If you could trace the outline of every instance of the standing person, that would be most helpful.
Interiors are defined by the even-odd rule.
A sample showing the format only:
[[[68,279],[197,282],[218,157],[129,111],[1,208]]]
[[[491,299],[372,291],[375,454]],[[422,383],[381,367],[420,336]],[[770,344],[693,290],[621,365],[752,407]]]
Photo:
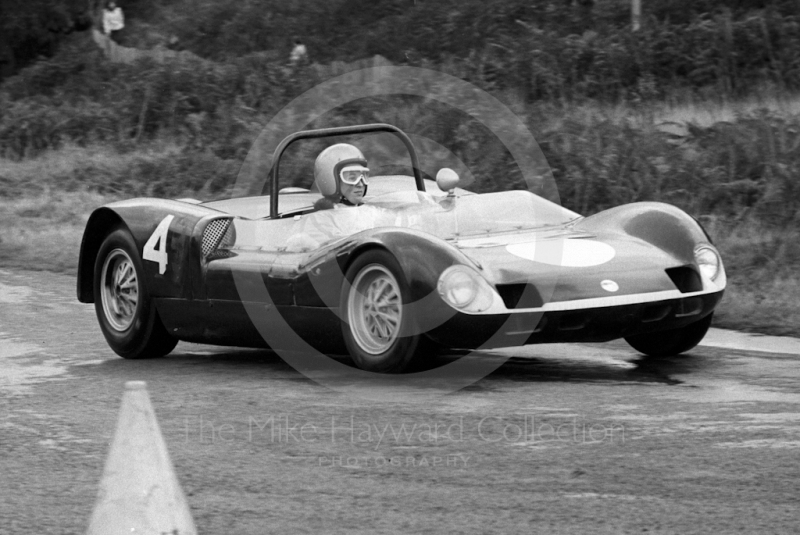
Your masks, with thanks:
[[[119,38],[119,33],[124,27],[124,16],[121,8],[117,6],[114,0],[110,0],[103,11],[103,31],[106,36],[118,44],[121,44]]]
[[[308,58],[307,49],[300,39],[296,39],[294,43],[294,47],[291,51],[289,61],[292,66],[297,66],[306,62],[307,62]]]

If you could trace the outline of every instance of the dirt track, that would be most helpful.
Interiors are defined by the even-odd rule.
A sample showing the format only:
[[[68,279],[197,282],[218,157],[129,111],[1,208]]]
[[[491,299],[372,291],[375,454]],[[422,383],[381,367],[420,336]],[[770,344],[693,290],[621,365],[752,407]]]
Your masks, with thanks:
[[[540,346],[513,350],[514,358],[472,386],[429,403],[370,403],[326,388],[304,377],[270,352],[180,344],[167,359],[128,362],[113,355],[99,332],[92,307],[75,302],[73,277],[45,273],[0,271],[0,403],[3,407],[0,440],[0,533],[83,533],[88,524],[125,381],[145,379],[168,447],[200,533],[534,533],[708,533],[743,532],[795,533],[800,519],[800,343],[757,339],[760,351],[703,346],[688,355],[657,362],[643,360],[623,343],[574,346]],[[717,331],[711,338],[723,345],[731,336]]]

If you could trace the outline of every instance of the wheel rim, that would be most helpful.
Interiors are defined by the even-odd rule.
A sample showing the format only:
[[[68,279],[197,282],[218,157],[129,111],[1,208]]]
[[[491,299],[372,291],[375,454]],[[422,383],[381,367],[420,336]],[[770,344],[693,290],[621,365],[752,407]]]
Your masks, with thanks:
[[[399,284],[393,274],[385,267],[377,264],[368,266],[359,272],[351,286],[348,303],[348,320],[353,337],[362,350],[373,355],[381,354],[390,348],[398,337],[402,319],[403,308]]]
[[[102,306],[107,321],[114,330],[122,332],[128,329],[134,320],[139,300],[138,278],[132,259],[123,249],[114,249],[106,258],[102,269],[100,282]]]

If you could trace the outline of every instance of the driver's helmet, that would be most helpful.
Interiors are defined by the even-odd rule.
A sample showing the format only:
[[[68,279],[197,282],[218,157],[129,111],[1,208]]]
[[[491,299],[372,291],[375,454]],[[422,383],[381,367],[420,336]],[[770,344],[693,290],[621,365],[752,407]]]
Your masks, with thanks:
[[[314,176],[315,186],[324,197],[337,201],[341,198],[341,190],[340,185],[343,180],[349,183],[356,183],[360,180],[356,177],[356,182],[349,182],[353,176],[360,175],[366,186],[368,179],[369,168],[367,166],[367,161],[361,151],[353,145],[341,143],[330,146],[322,151],[315,161]]]

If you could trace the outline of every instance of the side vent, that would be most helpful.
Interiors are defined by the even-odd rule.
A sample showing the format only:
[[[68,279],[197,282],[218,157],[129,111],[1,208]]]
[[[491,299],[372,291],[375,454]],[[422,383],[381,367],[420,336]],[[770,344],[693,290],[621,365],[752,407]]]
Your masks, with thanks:
[[[667,274],[680,292],[685,293],[700,291],[703,289],[700,277],[693,267],[687,266],[681,266],[683,267],[670,268],[665,270]]]
[[[497,290],[503,301],[507,309],[537,308],[543,306],[543,301],[537,289],[534,285],[525,283],[517,284],[500,284],[496,286]]]
[[[204,257],[208,257],[214,253],[222,242],[232,246],[234,239],[234,231],[231,219],[215,219],[208,223],[203,232],[202,239],[202,253]]]

